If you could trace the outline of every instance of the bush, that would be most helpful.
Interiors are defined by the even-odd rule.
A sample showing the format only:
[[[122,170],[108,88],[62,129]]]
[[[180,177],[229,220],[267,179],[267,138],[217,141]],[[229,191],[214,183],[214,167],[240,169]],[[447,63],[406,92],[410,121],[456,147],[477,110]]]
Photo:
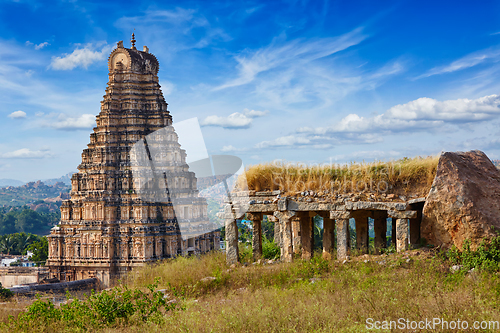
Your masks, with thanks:
[[[263,258],[268,259],[278,259],[280,256],[280,247],[275,243],[273,239],[270,240],[263,234],[262,250],[262,254]]]
[[[500,235],[493,238],[489,241],[482,241],[475,252],[470,249],[470,240],[465,240],[462,247],[462,252],[454,246],[448,251],[447,256],[452,263],[462,265],[469,270],[473,268],[486,270],[492,272],[500,270]]]
[[[3,287],[1,283],[0,284],[0,299],[2,300],[6,300],[12,297],[13,296],[13,292],[9,289]]]
[[[34,328],[41,329],[45,328],[49,329],[58,328],[77,329],[87,331],[94,331],[99,328],[116,326],[122,323],[126,324],[130,321],[137,322],[152,322],[158,324],[162,321],[162,316],[165,312],[175,308],[175,304],[168,304],[162,292],[156,290],[159,281],[147,286],[147,292],[142,290],[116,287],[109,291],[103,291],[99,293],[92,292],[85,300],[71,299],[70,294],[67,294],[67,303],[57,307],[49,300],[43,300],[39,298],[29,306],[25,312],[20,314],[16,321],[13,317],[6,325],[8,329],[29,330]]]

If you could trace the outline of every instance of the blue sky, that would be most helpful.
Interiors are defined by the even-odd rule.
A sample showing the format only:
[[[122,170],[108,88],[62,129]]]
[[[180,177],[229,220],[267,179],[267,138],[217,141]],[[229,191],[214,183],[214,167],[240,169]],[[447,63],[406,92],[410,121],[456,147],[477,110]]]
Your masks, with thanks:
[[[481,149],[494,159],[500,157],[500,2],[481,1],[477,4],[452,1],[305,1],[72,1],[0,0],[0,178],[11,178],[25,181],[58,177],[77,168],[93,127],[108,80],[107,58],[118,40],[129,46],[130,33],[135,32],[138,46],[147,45],[160,62],[160,83],[175,122],[195,117],[200,121],[209,154],[233,154],[242,158],[246,165],[279,159],[309,163],[338,163],[354,161],[390,160],[404,157],[435,155],[442,151]]]

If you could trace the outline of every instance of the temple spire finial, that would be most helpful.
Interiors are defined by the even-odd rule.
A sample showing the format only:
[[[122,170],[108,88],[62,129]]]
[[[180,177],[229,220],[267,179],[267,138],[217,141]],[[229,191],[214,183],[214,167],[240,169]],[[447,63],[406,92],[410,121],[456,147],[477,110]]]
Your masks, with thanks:
[[[135,38],[135,34],[133,32],[132,35],[130,42],[131,40],[131,48],[132,50],[136,50],[135,44],[136,42]]]

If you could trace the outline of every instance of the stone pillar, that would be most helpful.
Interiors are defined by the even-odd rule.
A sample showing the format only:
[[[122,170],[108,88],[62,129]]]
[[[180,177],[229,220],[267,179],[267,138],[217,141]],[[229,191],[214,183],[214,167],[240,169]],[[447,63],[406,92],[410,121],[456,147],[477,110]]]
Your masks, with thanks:
[[[331,219],[330,218],[328,214],[328,217],[324,217],[325,214],[321,214],[323,215],[323,249],[322,256],[325,260],[329,260],[332,258],[332,254],[334,247],[334,240],[335,234],[334,230],[335,226],[335,220]]]
[[[396,246],[396,219],[394,218],[392,218],[391,227],[391,246],[392,244],[395,248]]]
[[[407,219],[396,219],[396,246],[397,252],[402,252],[407,250],[408,248],[408,230],[409,232],[408,227],[409,220]]]
[[[293,245],[293,253],[299,256],[302,252],[301,230],[300,225],[300,219],[299,217],[296,217],[292,218],[292,225]]]
[[[337,260],[342,260],[347,259],[350,251],[350,243],[349,224],[349,220],[351,216],[350,211],[330,211],[330,218],[336,220],[337,240]]]
[[[312,258],[313,254],[314,244],[314,223],[313,218],[316,214],[313,212],[305,212],[300,215],[300,228],[301,232],[300,232],[302,248],[302,259],[308,260]]]
[[[271,215],[267,215],[269,220],[274,222],[274,238],[275,244],[276,244],[282,248],[281,231],[281,225],[276,217]]]
[[[409,219],[416,217],[417,213],[416,211],[388,211],[388,216],[393,218],[393,222],[396,218],[396,246],[397,252],[402,252],[408,249],[409,231],[408,225],[409,223]]]
[[[274,215],[279,219],[279,223],[281,226],[281,236],[282,240],[281,253],[281,260],[287,262],[293,262],[293,253],[292,236],[291,217],[295,216],[295,212],[289,211],[284,211],[282,212],[275,212]]]
[[[380,249],[386,248],[387,242],[386,234],[387,234],[387,211],[375,211],[373,216],[374,220],[374,235],[375,233],[374,241],[374,245],[376,253],[380,253]]]
[[[369,235],[368,233],[369,231],[368,218],[369,212],[365,211],[356,212],[354,216],[355,220],[356,232],[356,246],[360,253],[364,254],[368,253]]]
[[[253,253],[253,258],[255,261],[261,258],[262,256],[262,214],[260,213],[247,213],[247,218],[252,221],[253,225],[252,247]]]
[[[237,224],[235,219],[231,219],[225,218],[225,227],[226,249],[226,262],[230,265],[239,262],[238,236],[238,231]]]
[[[410,209],[415,210],[417,213],[416,217],[410,219],[410,242],[409,240],[410,245],[419,245],[420,243],[420,230],[422,218],[423,207],[425,203],[426,202],[418,202],[409,205]]]

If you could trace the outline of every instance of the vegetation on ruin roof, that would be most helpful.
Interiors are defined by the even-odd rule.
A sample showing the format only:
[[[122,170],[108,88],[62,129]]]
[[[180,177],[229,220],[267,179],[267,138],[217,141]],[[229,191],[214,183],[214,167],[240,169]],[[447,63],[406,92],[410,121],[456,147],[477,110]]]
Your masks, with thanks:
[[[337,164],[327,165],[308,165],[296,163],[276,162],[255,165],[247,167],[245,175],[249,190],[261,191],[270,190],[280,190],[288,195],[304,191],[326,192],[331,194],[338,193],[368,192],[377,193],[394,193],[400,195],[411,193],[426,196],[431,186],[436,172],[439,156],[407,158],[388,162],[354,163],[341,165]],[[242,182],[243,178],[239,177]]]

